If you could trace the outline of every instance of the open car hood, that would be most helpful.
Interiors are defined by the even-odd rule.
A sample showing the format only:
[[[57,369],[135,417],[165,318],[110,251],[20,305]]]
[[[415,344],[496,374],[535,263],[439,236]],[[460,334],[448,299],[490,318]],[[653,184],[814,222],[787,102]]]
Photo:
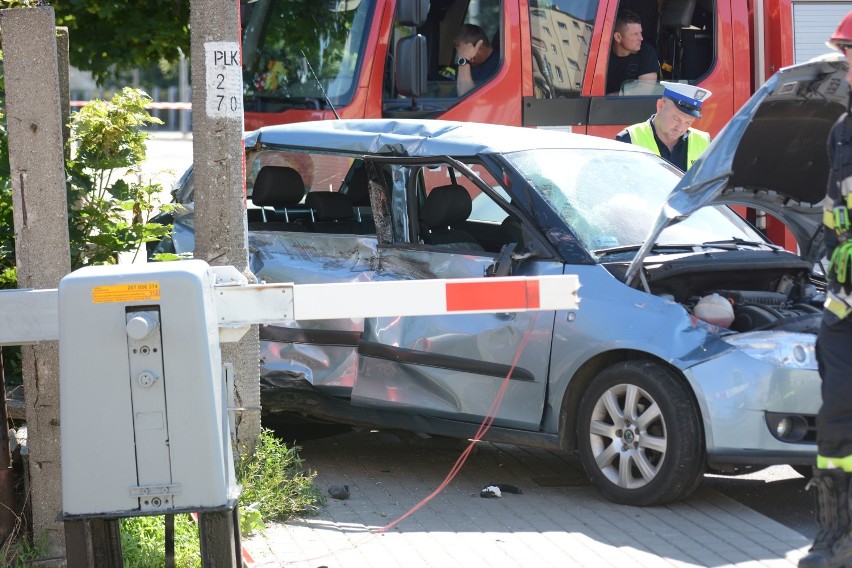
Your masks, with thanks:
[[[847,64],[841,56],[832,54],[806,63],[785,68],[774,75],[746,102],[672,191],[651,231],[625,274],[625,282],[631,283],[662,230],[704,206],[717,203],[747,205],[774,215],[790,229],[799,245],[802,257],[816,263],[820,258],[822,207],[828,175],[827,139],[832,126],[845,110],[849,96],[849,87],[845,79]]]

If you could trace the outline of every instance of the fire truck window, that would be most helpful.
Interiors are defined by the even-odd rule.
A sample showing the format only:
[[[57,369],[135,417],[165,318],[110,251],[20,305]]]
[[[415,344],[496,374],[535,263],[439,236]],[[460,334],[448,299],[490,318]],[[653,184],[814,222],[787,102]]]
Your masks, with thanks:
[[[418,28],[396,24],[388,48],[388,54],[385,64],[383,95],[384,116],[408,116],[438,114],[456,104],[459,98],[456,80],[458,68],[454,40],[464,24],[472,24],[482,29],[496,55],[488,61],[488,77],[483,76],[477,85],[495,75],[502,59],[500,32],[502,8],[500,0],[431,0],[426,22]],[[395,85],[396,63],[396,48],[398,40],[418,33],[426,38],[427,60],[427,93],[414,102],[398,93]]]
[[[639,55],[655,50],[658,64],[656,75],[658,80],[687,82],[692,84],[696,83],[712,69],[715,38],[715,15],[714,0],[621,0],[618,7],[618,14],[628,11],[642,22],[642,50]],[[609,85],[613,80],[612,74],[616,72],[612,66],[614,59],[614,39],[610,45],[610,52],[606,93],[626,96],[639,95],[658,95],[663,91],[660,85],[632,78],[622,81],[619,88],[614,89]],[[638,65],[648,65],[639,61]]]
[[[598,0],[554,0],[550,2],[530,2],[530,26],[532,45],[532,66],[536,98],[547,99],[575,96],[581,91],[583,79],[588,61],[594,18],[598,8]]]
[[[706,75],[713,68],[716,37],[715,22],[715,2],[711,0],[667,0],[661,11],[657,48],[660,60],[663,79],[695,83]]]

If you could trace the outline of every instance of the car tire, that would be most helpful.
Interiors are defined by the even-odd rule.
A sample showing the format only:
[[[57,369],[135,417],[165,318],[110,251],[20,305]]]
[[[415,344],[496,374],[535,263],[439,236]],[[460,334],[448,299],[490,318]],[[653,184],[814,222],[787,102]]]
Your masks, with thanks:
[[[650,361],[627,361],[610,366],[602,371],[592,380],[581,401],[577,425],[579,453],[584,467],[592,482],[606,498],[618,503],[634,506],[648,506],[664,504],[687,496],[698,486],[706,467],[704,439],[698,409],[687,384],[662,364]]]

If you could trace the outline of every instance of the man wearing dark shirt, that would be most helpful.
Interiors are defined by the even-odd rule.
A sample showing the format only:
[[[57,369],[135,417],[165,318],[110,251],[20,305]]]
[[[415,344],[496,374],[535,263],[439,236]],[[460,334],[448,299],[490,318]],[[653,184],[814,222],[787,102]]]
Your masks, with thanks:
[[[464,24],[458,32],[454,43],[458,57],[456,83],[458,96],[462,96],[472,89],[478,84],[496,74],[499,64],[499,53],[493,49],[484,31],[478,26],[471,24]]]
[[[617,16],[613,28],[614,32],[607,73],[606,88],[606,94],[619,94],[624,81],[636,80],[653,82],[658,79],[659,71],[659,64],[655,50],[643,41],[641,20],[633,11],[623,10]]]

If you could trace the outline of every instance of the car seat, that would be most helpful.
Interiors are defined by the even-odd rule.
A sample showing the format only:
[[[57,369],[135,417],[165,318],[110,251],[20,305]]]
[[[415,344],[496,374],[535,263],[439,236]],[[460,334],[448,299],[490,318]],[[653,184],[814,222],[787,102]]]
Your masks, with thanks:
[[[256,220],[249,216],[248,230],[295,230],[298,224],[291,221],[288,209],[299,205],[305,194],[305,186],[301,175],[293,168],[281,166],[265,166],[259,172],[254,182],[251,200],[254,205],[260,207],[261,215],[261,220]],[[279,221],[280,215],[283,215],[284,221]],[[272,212],[266,209],[272,207]]]
[[[353,223],[355,215],[351,199],[348,195],[339,192],[323,191],[315,191],[307,193],[306,204],[312,211],[313,221],[311,228],[312,232],[333,233],[354,233]]]
[[[664,78],[668,79],[679,80],[683,78],[683,59],[685,55],[682,30],[690,26],[696,5],[696,0],[668,0],[663,8],[660,19],[660,34],[658,40],[658,55],[663,62]]]
[[[507,216],[502,222],[498,231],[498,237],[501,248],[507,244],[512,243],[516,243],[518,249],[524,249],[524,242],[521,223],[515,217]]]
[[[425,243],[442,247],[464,250],[484,250],[474,237],[466,231],[457,227],[466,221],[472,210],[472,203],[469,193],[463,186],[455,184],[436,187],[429,193],[423,205],[420,218],[423,230],[421,236]]]
[[[362,165],[354,170],[347,181],[346,188],[346,195],[348,195],[354,208],[355,218],[355,223],[354,232],[357,234],[375,234],[375,224],[371,207],[370,200],[369,182],[366,170],[366,166]]]

